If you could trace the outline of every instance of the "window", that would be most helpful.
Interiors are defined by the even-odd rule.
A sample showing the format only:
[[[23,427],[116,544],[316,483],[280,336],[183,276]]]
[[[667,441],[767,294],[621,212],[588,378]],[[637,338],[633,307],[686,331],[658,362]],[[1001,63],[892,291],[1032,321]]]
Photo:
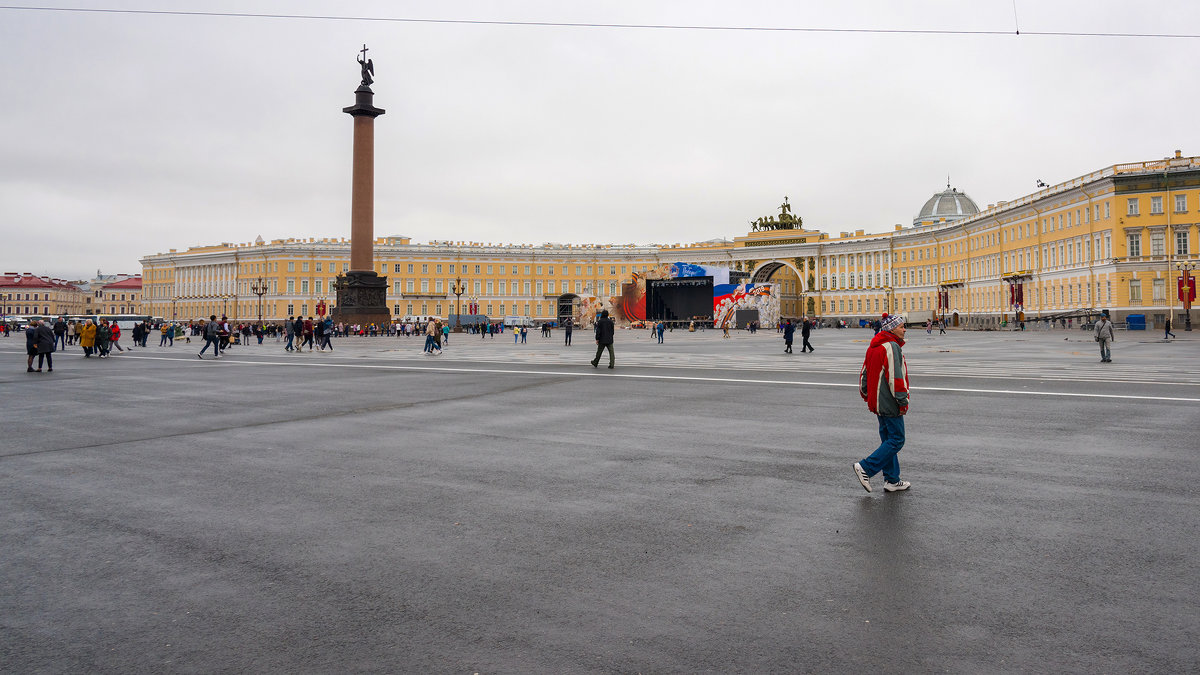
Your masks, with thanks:
[[[443,265],[438,263],[435,267],[435,273],[440,274],[443,272]],[[439,313],[440,315],[440,311],[439,309]]]
[[[309,263],[307,262],[303,262],[302,265],[301,271],[307,272],[310,268],[309,267]]]
[[[301,280],[301,294],[305,294],[305,295],[309,293],[309,281],[306,279]]]
[[[295,305],[290,303],[288,304],[287,305],[287,314],[290,316],[295,314],[294,306]]]
[[[454,264],[450,264],[449,267],[449,273],[455,273],[456,269],[456,265]],[[465,271],[465,265],[464,267],[464,273]]]
[[[315,294],[319,295],[322,294],[322,288],[323,284],[321,279],[314,280],[314,286]]]
[[[1175,234],[1175,254],[1179,256],[1184,256],[1188,254],[1189,246],[1189,234],[1187,230],[1178,230]]]
[[[1141,257],[1141,238],[1140,234],[1128,234],[1128,243],[1127,252],[1130,257]]]
[[[479,274],[481,269],[481,265],[476,265],[475,264],[474,269],[475,274]],[[490,274],[490,270],[489,268],[489,272]]]
[[[290,272],[294,272],[295,270],[295,265],[294,261],[292,262],[288,262],[287,265],[287,271]]]
[[[408,278],[405,282],[405,292],[410,294],[414,292],[414,280]],[[411,309],[409,309],[409,313],[411,314]]]
[[[1185,213],[1187,210],[1187,200],[1186,195],[1175,195],[1175,213]]]
[[[488,264],[490,265],[487,265],[487,274],[493,274],[493,265]],[[490,308],[491,307],[489,304],[489,315],[491,311]],[[478,268],[477,271],[478,273]]]
[[[321,262],[317,262],[316,264],[315,262],[315,271],[317,272],[321,272],[322,270],[322,264]],[[387,273],[387,265],[386,262],[383,266],[383,271]]]
[[[1165,232],[1160,231],[1151,233],[1151,256],[1160,256],[1165,255]]]
[[[295,281],[291,279],[287,279],[287,294],[292,295],[295,291]],[[289,312],[290,314],[290,309]]]
[[[443,293],[443,280],[438,278],[435,282],[435,293]],[[440,314],[440,309],[439,312]]]
[[[1157,278],[1152,281],[1152,301],[1156,304],[1165,303],[1166,299],[1165,290],[1165,279]]]
[[[1127,216],[1135,216],[1139,215],[1139,204],[1137,198],[1127,198]]]
[[[402,294],[402,282],[397,279],[394,283],[394,289],[393,293],[396,295]],[[399,313],[398,308],[396,313]]]
[[[421,279],[421,293],[426,295],[429,291],[429,279]]]
[[[1108,220],[1111,216],[1111,202],[1104,202],[1104,218]]]
[[[1151,214],[1163,214],[1163,204],[1161,196],[1151,196]]]
[[[1129,295],[1129,300],[1130,304],[1142,302],[1141,287],[1141,282],[1137,279],[1130,280]]]
[[[423,274],[427,274],[428,272],[428,264],[422,264],[421,267],[421,273]]]
[[[412,273],[414,272],[414,264],[409,263],[408,265],[407,263],[407,272],[411,274]],[[409,310],[409,314],[411,314],[411,307]]]
[[[528,276],[531,272],[531,266],[529,265],[525,265],[524,268],[524,274]],[[515,267],[514,269],[514,275],[516,272]]]

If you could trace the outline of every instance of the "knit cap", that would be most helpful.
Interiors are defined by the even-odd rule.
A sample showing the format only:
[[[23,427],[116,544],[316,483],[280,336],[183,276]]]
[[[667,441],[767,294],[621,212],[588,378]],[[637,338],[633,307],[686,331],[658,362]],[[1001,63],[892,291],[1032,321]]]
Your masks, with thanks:
[[[890,331],[895,328],[904,324],[905,322],[905,316],[898,314],[893,314],[882,320],[881,327],[882,330]]]

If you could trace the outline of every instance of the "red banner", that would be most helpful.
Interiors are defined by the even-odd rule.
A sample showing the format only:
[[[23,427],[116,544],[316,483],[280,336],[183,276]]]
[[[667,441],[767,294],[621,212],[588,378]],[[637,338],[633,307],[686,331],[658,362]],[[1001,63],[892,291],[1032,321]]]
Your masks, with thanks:
[[[1189,275],[1179,277],[1177,284],[1178,288],[1178,297],[1181,301],[1190,303],[1195,301],[1196,297],[1195,278]]]

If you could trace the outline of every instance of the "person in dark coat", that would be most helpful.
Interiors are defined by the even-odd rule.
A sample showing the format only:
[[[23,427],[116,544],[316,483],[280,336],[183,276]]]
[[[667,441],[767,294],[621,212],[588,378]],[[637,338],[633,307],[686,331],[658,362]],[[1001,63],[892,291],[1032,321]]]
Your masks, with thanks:
[[[613,349],[614,337],[614,325],[607,310],[603,310],[600,317],[595,324],[595,337],[597,348],[595,357],[591,362],[594,368],[597,367],[603,351],[607,348],[609,359],[609,369],[615,368],[615,357]]]
[[[810,334],[814,319],[813,321],[803,317],[802,321],[801,332],[803,342],[802,347],[802,353],[814,351],[814,349],[809,341]]]
[[[57,339],[53,329],[44,321],[40,322],[36,330],[36,337],[38,357],[38,366],[36,371],[41,373],[44,362],[48,367],[46,372],[53,372],[52,353],[55,351]]]
[[[795,329],[795,325],[788,319],[783,326],[783,335],[785,342],[785,353],[793,353],[792,348]]]
[[[27,372],[34,372],[33,363],[34,357],[38,354],[37,343],[37,329],[39,321],[33,319],[25,328],[27,356]]]

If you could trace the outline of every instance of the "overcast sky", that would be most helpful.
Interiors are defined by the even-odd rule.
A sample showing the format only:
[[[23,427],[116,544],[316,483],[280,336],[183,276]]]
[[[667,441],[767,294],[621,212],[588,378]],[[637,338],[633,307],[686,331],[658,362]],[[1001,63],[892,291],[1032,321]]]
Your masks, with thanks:
[[[785,194],[809,229],[883,231],[911,220],[926,199],[950,182],[983,206],[1032,193],[1037,179],[1057,183],[1117,163],[1199,154],[1197,39],[834,33],[513,26],[0,10],[0,270],[82,278],[96,273],[140,272],[139,257],[176,248],[263,238],[349,236],[352,119],[343,113],[358,83],[357,50],[366,42],[376,68],[375,103],[388,111],[376,121],[376,236],[528,243],[681,243],[741,235],[758,216],[775,214]],[[1167,1],[1148,9],[1126,0],[1015,0],[1009,0],[784,2],[676,0],[471,2],[302,0],[47,2],[43,6],[479,20],[823,28],[1176,33],[1200,33],[1200,2]]]

